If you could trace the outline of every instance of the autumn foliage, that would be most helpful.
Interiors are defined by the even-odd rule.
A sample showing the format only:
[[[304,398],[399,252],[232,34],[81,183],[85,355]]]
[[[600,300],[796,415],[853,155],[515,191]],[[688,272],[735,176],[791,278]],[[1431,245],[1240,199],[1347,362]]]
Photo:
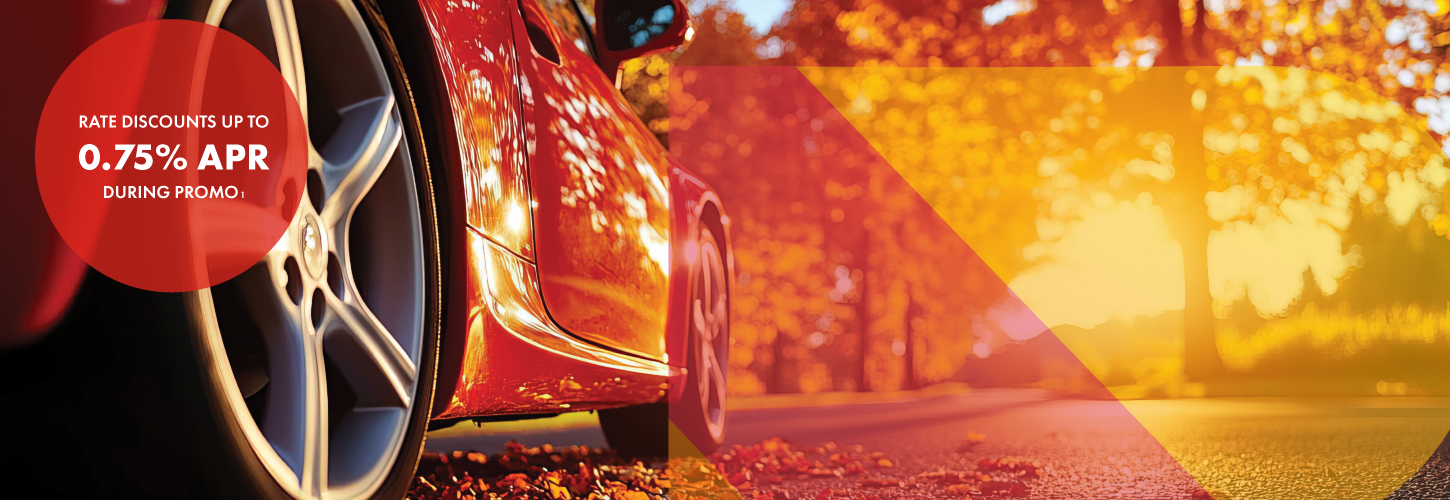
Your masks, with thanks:
[[[638,461],[618,458],[613,452],[586,446],[554,447],[547,444],[536,447],[526,447],[510,440],[503,453],[488,454],[476,451],[454,451],[446,454],[424,453],[408,497],[421,500],[443,499],[448,500],[486,499],[501,500],[659,500],[665,498],[671,485],[669,472]]]
[[[908,388],[950,378],[966,360],[1006,348],[1022,339],[981,326],[1000,296],[942,293],[970,277],[944,248],[961,241],[1108,385],[1150,383],[1154,394],[1179,394],[1184,380],[1232,373],[1264,376],[1309,373],[1450,388],[1434,370],[1409,368],[1387,345],[1433,346],[1446,342],[1442,329],[1412,336],[1383,318],[1443,318],[1450,291],[1432,285],[1450,278],[1450,217],[1446,213],[1444,143],[1450,130],[1450,64],[1445,59],[1447,5],[1412,1],[1040,1],[799,0],[768,30],[753,31],[728,2],[696,3],[697,39],[682,52],[630,63],[625,92],[677,155],[712,159],[692,164],[721,192],[735,219],[737,294],[731,381],[735,394]],[[680,86],[690,79],[674,69],[701,66],[785,66],[805,76],[870,146],[823,165],[800,159],[797,170],[758,167],[768,146],[745,135],[785,137],[821,116],[791,119],[789,110],[762,115],[773,69],[757,71],[766,81],[744,81],[736,99],[702,99]],[[710,133],[689,130],[707,120],[734,120]],[[685,136],[712,137],[708,144],[677,144]],[[1065,269],[1099,267],[1100,275]]]

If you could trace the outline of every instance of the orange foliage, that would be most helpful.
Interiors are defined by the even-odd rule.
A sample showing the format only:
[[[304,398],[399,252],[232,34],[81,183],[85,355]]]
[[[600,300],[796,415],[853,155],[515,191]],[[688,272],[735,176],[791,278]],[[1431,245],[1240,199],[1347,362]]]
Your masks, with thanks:
[[[749,102],[672,102],[682,123],[669,123],[663,101],[694,97],[667,87],[672,65],[774,65],[872,68],[1019,67],[1125,68],[1078,78],[977,73],[804,72],[911,184],[897,191],[870,169],[813,166],[809,172],[761,175],[754,144],[726,134],[706,146],[719,161],[691,166],[712,181],[734,214],[738,282],[731,387],[737,393],[903,388],[949,377],[976,339],[964,327],[975,313],[957,307],[962,298],[943,294],[942,241],[962,237],[1005,281],[1042,270],[1070,250],[1053,246],[1105,198],[1163,210],[1168,237],[1184,243],[1183,265],[1214,270],[1188,282],[1188,304],[1218,318],[1189,314],[1184,329],[1216,321],[1246,326],[1231,313],[1242,302],[1262,316],[1294,315],[1308,301],[1347,301],[1362,309],[1397,302],[1443,304],[1450,292],[1413,284],[1450,276],[1450,267],[1441,266],[1450,229],[1442,146],[1450,129],[1449,68],[1442,46],[1450,37],[1441,32],[1446,6],[1428,2],[1340,2],[1127,0],[1071,1],[799,0],[768,33],[753,33],[728,3],[706,3],[695,14],[701,36],[687,50],[627,67],[625,90],[657,133],[728,115],[741,126],[778,126],[780,117],[765,117]],[[1128,118],[1142,91],[1133,84],[1171,76],[1181,82],[1165,102],[1191,124],[1168,125]],[[910,199],[919,193],[954,231],[922,230]],[[900,354],[907,331],[922,333],[910,347],[912,370]],[[870,345],[863,357],[854,337],[864,331]],[[1201,236],[1185,237],[1185,227],[1202,226]],[[1273,252],[1293,254],[1289,262],[1269,258]],[[1142,307],[1117,314],[1153,314]],[[866,377],[853,372],[864,359]],[[1194,66],[1165,72],[1162,66]]]

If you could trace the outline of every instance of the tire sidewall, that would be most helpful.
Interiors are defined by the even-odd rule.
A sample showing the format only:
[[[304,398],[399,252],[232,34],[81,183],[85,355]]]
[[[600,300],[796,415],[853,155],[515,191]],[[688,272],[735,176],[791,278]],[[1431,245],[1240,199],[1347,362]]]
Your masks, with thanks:
[[[399,453],[374,498],[402,498],[411,486],[424,446],[435,391],[444,318],[443,257],[438,219],[438,198],[426,153],[429,142],[425,139],[412,91],[396,44],[374,1],[358,0],[355,5],[367,26],[388,74],[407,135],[423,233],[425,268],[425,306],[423,343],[420,352],[419,379],[413,406]]]

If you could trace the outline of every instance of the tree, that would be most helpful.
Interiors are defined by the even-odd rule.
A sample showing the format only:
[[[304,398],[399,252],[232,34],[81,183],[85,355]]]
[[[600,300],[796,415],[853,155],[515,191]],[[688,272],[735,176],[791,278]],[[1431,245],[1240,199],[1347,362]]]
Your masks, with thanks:
[[[1239,9],[1210,11],[1202,1],[1184,8],[1179,2],[1161,1],[1147,5],[1041,2],[1030,12],[989,21],[983,10],[965,8],[960,2],[932,3],[823,0],[799,3],[770,34],[787,47],[779,59],[801,65],[965,67],[1122,66],[1143,68],[1200,66],[1204,68],[1177,72],[1180,84],[1161,86],[1162,77],[1139,78],[1137,87],[1108,92],[1108,105],[1120,108],[1144,101],[1145,92],[1158,92],[1147,100],[1170,105],[1158,115],[1170,119],[1139,123],[1140,130],[1163,130],[1172,144],[1170,153],[1178,173],[1166,187],[1132,186],[1158,192],[1182,248],[1185,277],[1185,341],[1188,370],[1193,377],[1212,376],[1220,371],[1214,340],[1214,295],[1232,300],[1231,292],[1211,293],[1208,269],[1210,233],[1221,234],[1231,221],[1213,218],[1206,201],[1247,180],[1242,177],[1226,183],[1222,152],[1203,149],[1233,123],[1244,107],[1260,106],[1262,102],[1222,100],[1218,96],[1244,88],[1234,77],[1233,91],[1225,91],[1214,66],[1265,62],[1311,69],[1353,79],[1346,83],[1398,101],[1401,109],[1438,107],[1425,104],[1422,96],[1450,90],[1450,76],[1432,78],[1432,68],[1445,66],[1425,41],[1425,15],[1410,8],[1371,2],[1349,9],[1309,2],[1246,3]],[[1295,187],[1299,196],[1324,191],[1335,176],[1322,166],[1317,176],[1304,176],[1303,163],[1275,161],[1264,168],[1285,170],[1273,178],[1279,191]],[[1450,233],[1450,219],[1435,214],[1440,202],[1426,198],[1424,218],[1442,221],[1440,233]],[[1428,145],[1418,163],[1434,162],[1436,132],[1426,138],[1403,142]],[[1109,181],[1117,173],[1072,171],[1080,181]],[[1380,178],[1385,179],[1405,167],[1375,162]],[[1322,290],[1344,274],[1315,272]],[[995,260],[995,267],[1011,276],[1014,267],[1010,257]],[[1256,204],[1277,213],[1285,195]],[[1202,91],[1214,105],[1205,112],[1194,96]],[[837,30],[821,30],[822,16],[834,17]],[[869,97],[865,102],[887,110],[893,105]],[[1433,91],[1433,80],[1444,80],[1444,90]],[[1381,181],[1370,188],[1382,193],[1388,183]],[[1336,129],[1333,133],[1372,133],[1361,130]],[[902,142],[927,143],[919,134]],[[1374,101],[1368,94],[1352,100],[1357,103]],[[1359,77],[1376,69],[1383,77]],[[1436,191],[1442,185],[1416,180]],[[1271,195],[1275,189],[1263,189],[1255,194]],[[924,195],[934,190],[917,185]],[[1234,165],[1241,174],[1247,165]],[[839,106],[848,108],[849,96]],[[1102,186],[1120,192],[1122,187]]]
[[[668,147],[668,102],[669,68],[678,65],[748,66],[759,63],[754,50],[760,39],[746,23],[743,15],[731,9],[728,3],[711,1],[700,6],[698,12],[690,12],[697,25],[694,37],[687,45],[673,52],[627,61],[622,65],[621,91],[635,111],[656,135],[658,139]]]
[[[919,195],[954,232],[953,237],[978,244],[971,250],[1004,280],[1032,279],[1044,266],[1060,260],[1075,230],[1124,204],[1160,208],[1182,263],[1186,370],[1196,379],[1218,374],[1216,317],[1249,302],[1264,317],[1284,314],[1306,285],[1332,301],[1336,288],[1370,282],[1349,275],[1369,257],[1389,259],[1347,242],[1369,238],[1365,231],[1450,235],[1450,217],[1441,208],[1445,186],[1439,143],[1450,132],[1450,107],[1437,99],[1450,90],[1450,68],[1430,45],[1436,22],[1425,12],[1387,2],[1096,2],[1049,0],[1015,5],[1026,13],[1001,10],[1011,2],[800,0],[766,35],[753,34],[725,4],[706,4],[697,18],[702,36],[685,52],[635,66],[629,91],[656,100],[668,94],[677,120],[729,116],[734,126],[759,127],[784,136],[809,123],[809,118],[786,124],[787,110],[764,112],[749,100],[697,102],[667,86],[671,64],[779,64],[839,68],[802,71],[856,129],[868,138],[910,188],[899,192],[879,187],[891,177],[811,163],[811,158],[770,155],[724,128],[707,145],[713,160],[694,164],[738,210],[737,261],[758,280],[742,286],[748,319],[739,322],[757,353],[750,362],[731,365],[770,381],[774,391],[840,388],[834,381],[849,372],[859,386],[912,385],[917,359],[893,361],[891,343],[904,341],[904,358],[920,355],[922,382],[960,351],[942,357],[938,345],[962,342],[962,331],[944,325],[981,325],[982,311],[946,311],[949,285],[931,283],[941,275],[899,263],[912,257],[932,262],[949,258],[911,237],[911,220],[892,199],[898,194]],[[1312,260],[1285,280],[1299,288],[1266,292],[1221,264],[1254,237],[1269,242],[1272,230],[1315,238]],[[760,161],[805,162],[809,168],[761,176],[759,170],[731,167]],[[1013,341],[1007,332],[988,329],[966,336],[979,343]],[[838,266],[846,265],[849,298],[833,301]],[[662,122],[658,105],[644,108],[657,132],[691,124]],[[854,188],[875,208],[837,197]],[[864,339],[855,350],[833,339],[858,334]],[[870,231],[851,230],[871,215]],[[1149,113],[1138,109],[1145,102],[1163,103]],[[1280,252],[1291,244],[1266,246],[1261,252]],[[1259,69],[1254,63],[1297,69]],[[850,219],[833,220],[833,209]]]

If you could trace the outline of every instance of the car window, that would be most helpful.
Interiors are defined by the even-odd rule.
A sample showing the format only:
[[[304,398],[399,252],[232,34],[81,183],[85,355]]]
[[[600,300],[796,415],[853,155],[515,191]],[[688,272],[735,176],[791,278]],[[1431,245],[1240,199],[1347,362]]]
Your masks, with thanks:
[[[591,58],[595,57],[588,25],[580,17],[573,0],[538,0],[539,4],[566,40]]]

